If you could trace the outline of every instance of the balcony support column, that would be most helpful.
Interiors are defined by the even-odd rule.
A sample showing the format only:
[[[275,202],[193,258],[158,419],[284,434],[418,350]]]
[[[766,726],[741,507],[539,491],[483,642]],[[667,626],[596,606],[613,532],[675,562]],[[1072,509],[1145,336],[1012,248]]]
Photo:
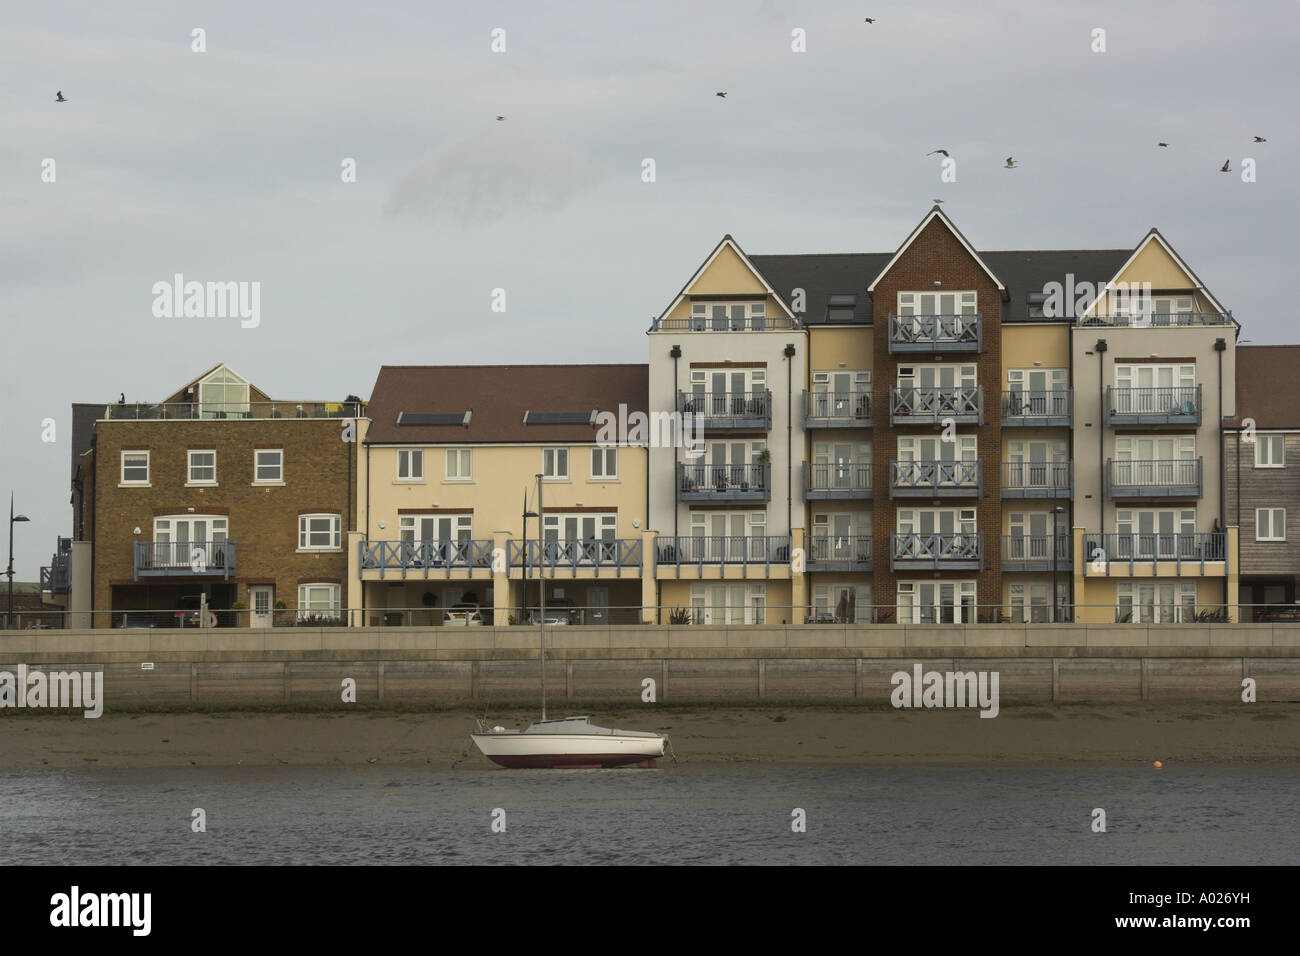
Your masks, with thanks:
[[[1228,621],[1235,623],[1241,623],[1243,619],[1239,606],[1239,563],[1237,559],[1239,542],[1239,526],[1228,526],[1224,557],[1226,578],[1226,597]]]
[[[489,565],[493,590],[493,626],[502,626],[508,622],[512,609],[512,598],[510,586],[508,557],[513,536],[510,531],[493,531],[492,544],[492,552]]]
[[[348,626],[364,626],[364,585],[362,579],[361,554],[366,533],[359,531],[349,531],[346,535],[346,546],[349,564],[349,570],[345,587],[345,606],[348,610]],[[288,600],[286,596],[277,593],[275,598]]]
[[[641,587],[641,603],[640,622],[644,624],[656,624],[661,622],[656,620],[658,600],[656,537],[660,532],[646,528],[641,535],[642,546]]]
[[[791,607],[788,611],[790,624],[802,623],[802,610],[808,607],[807,569],[809,555],[806,549],[808,544],[804,528],[791,528],[790,570],[791,590]]]

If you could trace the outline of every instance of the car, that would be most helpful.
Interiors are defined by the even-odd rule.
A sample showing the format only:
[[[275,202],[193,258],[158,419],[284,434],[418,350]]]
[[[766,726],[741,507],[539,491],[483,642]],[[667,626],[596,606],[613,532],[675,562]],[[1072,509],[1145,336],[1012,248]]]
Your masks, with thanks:
[[[577,625],[582,623],[582,610],[571,601],[563,597],[547,601],[546,612],[546,622],[547,626],[556,625]],[[534,609],[529,616],[529,622],[535,625],[539,623],[538,612]]]
[[[835,614],[822,612],[805,616],[804,624],[835,624],[839,622]]]
[[[492,611],[483,609],[480,605],[472,603],[456,603],[444,611],[444,626],[482,626],[490,622]]]
[[[1256,620],[1260,622],[1273,622],[1300,621],[1300,608],[1283,606],[1276,606],[1263,609],[1257,613]]]

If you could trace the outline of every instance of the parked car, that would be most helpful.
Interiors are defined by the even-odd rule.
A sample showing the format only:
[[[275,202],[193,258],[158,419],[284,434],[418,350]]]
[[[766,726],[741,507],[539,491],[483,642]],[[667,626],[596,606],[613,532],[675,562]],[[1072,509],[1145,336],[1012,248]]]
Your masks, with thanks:
[[[1256,620],[1260,622],[1277,622],[1300,621],[1300,608],[1285,606],[1275,606],[1264,609],[1257,614]]]
[[[546,625],[578,625],[582,623],[582,610],[571,601],[567,599],[555,599],[547,601],[546,612]],[[530,611],[529,622],[535,625],[539,623],[538,610]]]
[[[480,605],[471,603],[456,603],[444,611],[444,626],[482,626],[491,622],[492,611],[483,609]]]
[[[835,624],[839,622],[835,614],[829,613],[815,613],[805,617],[804,624]]]

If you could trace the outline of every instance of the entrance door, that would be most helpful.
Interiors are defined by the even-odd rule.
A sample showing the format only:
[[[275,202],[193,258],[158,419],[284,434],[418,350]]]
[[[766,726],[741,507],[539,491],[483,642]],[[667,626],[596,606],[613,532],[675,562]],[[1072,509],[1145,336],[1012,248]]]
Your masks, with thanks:
[[[273,620],[273,586],[249,586],[250,602],[250,627],[259,628],[272,626]]]
[[[592,586],[587,589],[587,615],[586,624],[609,624],[609,588]]]

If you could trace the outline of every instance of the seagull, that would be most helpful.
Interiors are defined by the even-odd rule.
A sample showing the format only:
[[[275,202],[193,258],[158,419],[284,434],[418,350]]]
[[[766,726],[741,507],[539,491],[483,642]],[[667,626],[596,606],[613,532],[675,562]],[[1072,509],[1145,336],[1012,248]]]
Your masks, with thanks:
[[[1159,147],[1168,147],[1169,144],[1165,142],[1158,142],[1157,145]]]
[[[497,115],[496,118],[497,121],[504,121],[505,117],[502,115]]]
[[[1253,142],[1260,143],[1267,142],[1266,138],[1258,136],[1254,136]]]
[[[942,204],[945,200],[936,198],[931,201],[936,205]]]
[[[872,24],[876,21],[872,18],[868,17],[863,19],[867,24]]]
[[[1230,172],[1231,159],[1227,159],[1223,165],[1219,170],[1221,172]]]
[[[926,154],[928,156],[937,153],[941,154],[946,157],[950,156],[948,150],[940,148],[932,151]]]
[[[720,98],[724,98],[728,95],[725,91],[715,92],[715,96]]]
[[[1013,168],[1019,165],[1017,162],[1015,162],[1012,156],[1007,156],[1004,168]]]
[[[56,94],[56,102],[66,102],[67,100],[63,95],[60,89]]]

